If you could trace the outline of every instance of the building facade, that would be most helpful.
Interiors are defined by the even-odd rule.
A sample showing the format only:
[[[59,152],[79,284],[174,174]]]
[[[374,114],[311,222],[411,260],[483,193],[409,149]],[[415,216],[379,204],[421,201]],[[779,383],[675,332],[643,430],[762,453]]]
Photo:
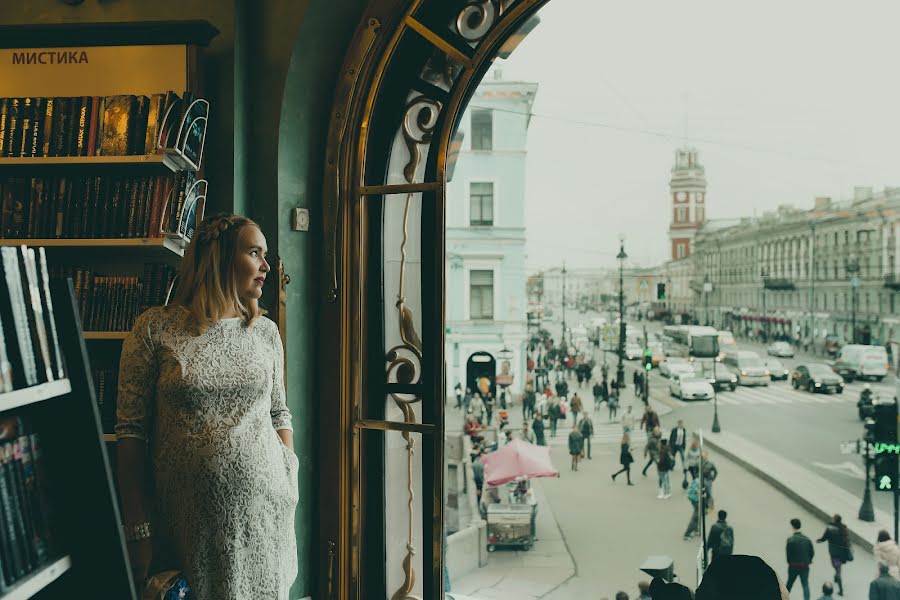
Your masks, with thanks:
[[[843,341],[884,345],[900,338],[900,301],[896,300],[900,281],[900,189],[887,188],[876,195],[871,188],[856,188],[852,202],[836,203],[829,198],[817,198],[813,210],[802,210],[786,206],[757,218],[745,218],[732,226],[704,229],[697,234],[691,279],[697,307],[709,303],[712,324],[751,336],[786,337],[820,348],[826,336],[833,335]],[[701,283],[706,279],[713,284],[705,299]]]
[[[514,378],[511,389],[514,393],[521,390],[525,371],[525,347],[527,342],[525,242],[525,214],[526,146],[529,115],[537,90],[537,84],[503,80],[501,71],[495,70],[485,77],[472,99],[459,127],[463,140],[452,179],[448,185],[445,350],[448,395],[457,382],[467,386],[467,364],[475,353],[486,352],[496,359],[498,373],[502,366],[501,351],[511,352],[510,371]]]

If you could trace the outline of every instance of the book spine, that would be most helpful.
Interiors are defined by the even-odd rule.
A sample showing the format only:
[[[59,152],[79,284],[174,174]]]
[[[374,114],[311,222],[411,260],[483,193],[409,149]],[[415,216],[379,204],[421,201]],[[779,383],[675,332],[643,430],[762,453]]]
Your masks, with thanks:
[[[27,332],[34,355],[37,383],[42,383],[48,381],[48,366],[45,361],[41,340],[42,324],[42,317],[37,311],[40,307],[39,300],[36,308],[34,293],[38,290],[32,288],[32,273],[29,267],[28,253],[28,247],[24,245],[16,246],[16,258],[18,265],[27,321]]]
[[[83,97],[73,97],[70,107],[69,126],[69,130],[65,141],[66,147],[66,156],[74,157],[78,156],[77,150],[77,146],[79,126],[79,121],[82,109]]]
[[[6,141],[7,126],[9,114],[9,108],[10,98],[0,98],[0,157],[6,156],[5,139]]]
[[[54,226],[54,238],[62,238],[64,234],[65,211],[67,204],[67,195],[69,192],[69,179],[64,177],[60,178],[59,189],[57,190],[56,211]]]
[[[30,516],[30,527],[29,532],[33,554],[32,558],[36,565],[46,564],[50,557],[47,546],[46,525],[43,518],[38,491],[30,435],[24,434],[17,438],[18,456],[25,495],[26,511]]]
[[[35,483],[37,496],[38,512],[41,516],[43,531],[42,539],[48,556],[54,556],[56,549],[56,541],[53,535],[54,515],[53,506],[50,501],[51,495],[50,482],[43,456],[43,450],[40,436],[36,433],[29,434],[31,445],[32,467],[34,471]]]
[[[0,393],[5,393],[13,390],[13,386],[12,363],[10,362],[7,347],[6,334],[3,328],[2,318],[0,321]]]
[[[1,247],[0,252],[3,262],[4,276],[10,300],[13,323],[15,329],[17,345],[21,361],[22,385],[17,387],[24,387],[38,384],[36,360],[28,329],[28,319],[17,256],[17,251],[15,247]]]
[[[56,99],[52,97],[47,97],[44,114],[44,120],[41,131],[41,152],[40,156],[51,156],[52,136],[52,130],[54,119],[54,108]]]
[[[54,109],[54,121],[52,129],[51,142],[51,156],[58,157],[66,156],[66,148],[65,141],[69,128],[70,106],[73,98],[64,97],[56,98]]]
[[[27,571],[32,572],[38,567],[37,552],[34,536],[34,526],[33,517],[26,487],[20,438],[7,443],[7,452],[9,453],[13,478],[14,501],[19,519],[17,523],[21,540],[21,548],[25,561]]]
[[[99,126],[100,98],[99,96],[93,96],[91,99],[91,108],[89,120],[88,135],[88,139],[86,151],[86,156],[92,156],[96,155],[97,147],[97,138]]]
[[[30,141],[30,147],[28,150],[28,156],[35,157],[43,156],[42,133],[46,115],[46,98],[39,97],[35,99],[33,108],[34,116],[32,120],[32,133]]]
[[[16,524],[20,522],[16,510],[16,505],[14,501],[14,496],[12,467],[5,443],[0,448],[0,512],[2,512],[3,528],[6,534],[8,555],[10,566],[11,581],[17,580],[24,576],[27,572],[24,555],[21,548],[20,529]]]
[[[35,325],[34,329],[36,333],[38,348],[39,346],[44,369],[43,373],[45,381],[53,381],[54,377],[52,361],[47,331],[45,324],[38,277],[36,253],[34,249],[21,246],[20,248],[23,254],[22,258],[24,262]]]
[[[101,96],[98,98],[99,102],[97,113],[97,124],[96,145],[93,154],[98,156],[102,154],[102,147],[104,135],[105,123],[106,97]]]
[[[160,122],[165,101],[165,94],[155,94],[151,96],[150,101],[144,145],[144,153],[148,155],[156,153]]]
[[[63,379],[65,375],[64,363],[61,350],[49,284],[50,279],[46,257],[45,248],[40,246],[37,250],[37,265],[39,269],[41,287],[43,291],[44,310],[46,325],[49,336],[49,344],[52,350],[53,358],[52,362],[56,379]]]
[[[21,130],[20,145],[17,145],[14,155],[20,157],[29,157],[32,144],[33,134],[32,122],[35,116],[34,111],[34,99],[29,97],[25,97],[20,110],[20,121]]]
[[[19,122],[19,114],[21,98],[10,98],[8,109],[8,119],[5,145],[6,151],[5,156],[10,157],[19,156],[15,153],[15,149],[20,145],[21,126]]]
[[[73,156],[87,156],[87,144],[89,133],[89,119],[91,108],[91,97],[85,96],[80,99],[77,120],[77,127],[74,138],[75,145],[74,149]]]

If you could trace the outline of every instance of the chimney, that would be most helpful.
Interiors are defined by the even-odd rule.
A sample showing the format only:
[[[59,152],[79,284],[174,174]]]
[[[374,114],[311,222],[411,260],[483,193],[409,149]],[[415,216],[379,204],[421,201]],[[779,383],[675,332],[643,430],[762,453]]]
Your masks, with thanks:
[[[870,186],[855,186],[854,189],[854,203],[862,202],[872,197],[873,193],[873,188]]]
[[[816,197],[814,204],[814,210],[817,212],[823,212],[829,210],[831,207],[831,197]]]

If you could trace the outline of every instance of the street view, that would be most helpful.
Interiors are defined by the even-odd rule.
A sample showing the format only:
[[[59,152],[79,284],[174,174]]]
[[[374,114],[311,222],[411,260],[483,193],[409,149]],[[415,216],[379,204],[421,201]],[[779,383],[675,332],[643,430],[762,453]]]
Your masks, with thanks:
[[[721,69],[714,86],[694,71],[672,88],[664,111],[656,91],[626,76],[630,67],[616,64],[561,96],[546,56],[566,45],[561,13],[545,9],[513,56],[489,69],[460,122],[461,148],[448,181],[445,329],[446,388],[445,511],[447,590],[456,600],[524,598],[625,600],[651,597],[646,588],[655,577],[696,589],[709,565],[730,555],[756,555],[772,568],[791,598],[889,598],[899,591],[897,381],[900,364],[900,193],[896,156],[867,141],[891,136],[872,125],[880,105],[839,103],[846,116],[859,116],[855,151],[833,158],[847,131],[829,130],[834,145],[808,133],[817,117],[825,129],[835,107],[814,94],[820,66],[810,66],[809,90],[794,81],[781,99],[739,98],[761,81],[778,80],[783,57],[799,51],[788,22],[803,23],[813,5],[794,6],[757,59],[766,67],[746,76],[739,30],[717,30],[722,56],[709,58],[698,44],[695,68]],[[700,2],[666,10],[668,29],[696,29]],[[820,13],[823,31],[860,16],[850,9]],[[562,117],[580,95],[597,104],[589,113]],[[648,33],[648,43],[663,45],[679,36],[661,27]],[[633,58],[638,69],[652,52],[639,50]],[[745,113],[726,128],[717,118]],[[757,144],[766,131],[778,149]],[[542,160],[570,153],[572,162]],[[660,80],[673,76],[661,63]]]

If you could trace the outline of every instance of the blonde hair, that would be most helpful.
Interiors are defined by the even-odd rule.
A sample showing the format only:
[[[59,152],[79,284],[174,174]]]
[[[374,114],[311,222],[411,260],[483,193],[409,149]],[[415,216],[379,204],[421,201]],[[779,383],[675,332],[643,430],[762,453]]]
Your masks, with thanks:
[[[179,281],[171,305],[182,305],[189,313],[197,333],[204,333],[206,329],[220,320],[235,307],[241,312],[244,327],[249,327],[266,311],[260,308],[255,298],[245,304],[240,298],[234,274],[234,264],[240,230],[249,226],[258,227],[257,223],[246,217],[225,212],[205,218],[196,229],[182,261],[178,277]]]

